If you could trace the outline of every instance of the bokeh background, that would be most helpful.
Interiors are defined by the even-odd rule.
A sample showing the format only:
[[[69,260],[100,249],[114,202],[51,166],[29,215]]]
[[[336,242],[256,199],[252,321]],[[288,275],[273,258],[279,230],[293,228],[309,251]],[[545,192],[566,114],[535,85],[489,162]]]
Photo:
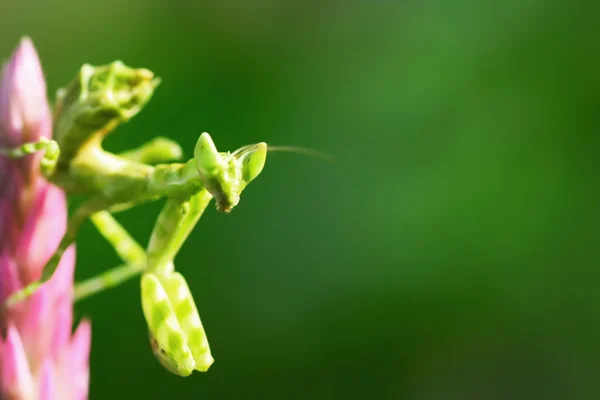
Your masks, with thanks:
[[[164,81],[145,110],[108,139],[107,147],[116,151],[131,148],[158,134],[179,140],[189,157],[200,132],[209,131],[220,149],[233,149],[252,142],[313,147],[336,155],[335,165],[293,154],[271,153],[264,172],[245,192],[238,208],[228,217],[210,207],[175,261],[194,292],[216,361],[209,371],[182,378],[167,373],[152,356],[140,304],[138,279],[75,305],[77,316],[93,319],[90,399],[600,399],[600,307],[599,220],[600,82],[599,9],[591,3],[552,0],[456,1],[261,1],[123,0],[84,1],[0,0],[0,56],[7,58],[22,35],[31,35],[43,60],[51,96],[72,78],[82,63],[103,64],[119,58],[129,65],[150,68]],[[88,223],[79,236],[77,279],[88,278],[118,263],[116,255]],[[161,202],[140,207],[117,217],[138,240],[146,244]]]

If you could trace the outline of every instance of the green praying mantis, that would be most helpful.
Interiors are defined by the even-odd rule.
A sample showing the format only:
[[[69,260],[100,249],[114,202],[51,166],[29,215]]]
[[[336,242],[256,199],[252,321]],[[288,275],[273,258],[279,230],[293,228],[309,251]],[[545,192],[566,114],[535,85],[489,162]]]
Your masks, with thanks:
[[[114,248],[124,264],[74,286],[74,298],[78,300],[119,284],[141,273],[141,289],[142,307],[148,326],[150,341],[156,357],[169,371],[182,376],[190,375],[194,370],[207,371],[213,362],[209,344],[192,295],[184,277],[174,269],[173,260],[211,200],[215,199],[218,211],[229,213],[239,202],[241,193],[262,171],[266,161],[267,144],[259,143],[244,146],[232,152],[219,152],[208,133],[201,133],[194,150],[194,157],[185,163],[179,162],[183,151],[174,141],[159,137],[133,150],[118,154],[105,151],[102,146],[103,139],[119,125],[135,116],[151,98],[160,81],[147,69],[129,67],[118,61],[102,66],[84,65],[71,83],[58,91],[54,111],[54,140],[44,139],[13,149],[0,149],[0,154],[11,157],[19,157],[43,151],[40,167],[44,176],[67,193],[85,195],[86,201],[69,216],[67,229],[56,251],[44,267],[41,279],[15,293],[5,301],[4,307],[10,307],[24,300],[51,278],[65,250],[75,241],[78,230],[84,221],[89,219]],[[156,199],[166,198],[166,202],[155,224],[146,250],[140,246],[114,218],[113,214]]]

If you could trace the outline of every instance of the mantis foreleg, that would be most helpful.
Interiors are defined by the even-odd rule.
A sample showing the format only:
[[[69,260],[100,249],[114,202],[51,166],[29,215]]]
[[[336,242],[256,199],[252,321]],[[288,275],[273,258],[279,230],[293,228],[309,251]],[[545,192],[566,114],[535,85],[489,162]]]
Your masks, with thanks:
[[[147,268],[148,272],[160,273],[174,258],[198,221],[213,196],[206,189],[202,189],[200,192],[187,199],[172,198],[168,198],[155,224],[149,243],[147,250],[147,258],[148,256]]]
[[[214,361],[212,357],[206,335],[190,290],[183,276],[174,270],[173,259],[205,210],[212,197],[205,189],[187,199],[168,198],[155,225],[148,248],[148,257],[141,247],[106,210],[92,214],[91,219],[101,233],[113,246],[121,258],[128,263],[110,270],[101,275],[76,285],[75,290],[75,300],[79,300],[105,289],[116,285],[142,272],[142,306],[148,325],[153,350],[159,361],[172,372],[184,376],[188,375],[195,369],[205,372]]]
[[[160,362],[173,373],[184,376],[190,375],[193,370],[206,371],[213,362],[208,341],[193,298],[188,286],[182,275],[173,271],[172,261],[213,196],[203,188],[199,193],[187,199],[169,198],[156,222],[147,251],[147,265],[141,280],[142,308],[147,321],[153,350]]]

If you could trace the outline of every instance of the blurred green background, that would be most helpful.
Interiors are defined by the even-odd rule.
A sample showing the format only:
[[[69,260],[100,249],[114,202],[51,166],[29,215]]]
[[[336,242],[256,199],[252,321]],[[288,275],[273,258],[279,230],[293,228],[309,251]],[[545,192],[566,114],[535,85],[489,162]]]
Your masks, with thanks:
[[[0,0],[0,54],[6,59],[22,35],[32,36],[43,62],[51,95],[74,76],[81,63],[104,64],[119,58],[129,65],[150,68],[164,80],[147,108],[108,140],[107,147],[116,151],[133,147],[158,134],[178,139],[190,157],[199,133],[209,131],[220,149],[233,149],[252,142],[313,147],[335,154],[335,165],[293,154],[271,153],[263,174],[244,193],[240,205],[228,217],[210,207],[175,261],[194,292],[216,361],[210,370],[184,379],[167,373],[152,356],[140,305],[138,279],[76,305],[77,316],[92,318],[91,399],[600,399],[599,193],[600,61],[598,6],[581,2],[510,0],[500,2],[448,1],[279,1],[105,0],[100,2]],[[78,239],[78,279],[88,278],[118,263],[116,255],[88,223]],[[119,214],[119,220],[145,244],[162,202]]]

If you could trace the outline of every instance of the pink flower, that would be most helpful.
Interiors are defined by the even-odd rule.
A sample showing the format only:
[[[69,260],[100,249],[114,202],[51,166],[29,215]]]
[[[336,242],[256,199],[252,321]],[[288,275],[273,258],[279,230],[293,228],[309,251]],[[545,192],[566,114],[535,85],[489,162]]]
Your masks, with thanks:
[[[52,279],[26,301],[11,308],[0,318],[0,327],[3,333],[0,337],[0,398],[8,400],[76,400],[87,399],[88,391],[91,330],[89,322],[83,321],[72,336],[72,295],[75,261],[75,249],[72,245],[65,253]],[[39,171],[39,155],[13,160],[0,157],[0,258],[0,302],[4,301],[9,295],[40,277],[44,266],[55,250],[66,229],[67,217],[66,197],[63,191],[46,181]],[[46,85],[39,59],[31,40],[24,38],[4,68],[0,90],[0,147],[12,147],[44,137],[52,137],[52,119],[46,96]]]

